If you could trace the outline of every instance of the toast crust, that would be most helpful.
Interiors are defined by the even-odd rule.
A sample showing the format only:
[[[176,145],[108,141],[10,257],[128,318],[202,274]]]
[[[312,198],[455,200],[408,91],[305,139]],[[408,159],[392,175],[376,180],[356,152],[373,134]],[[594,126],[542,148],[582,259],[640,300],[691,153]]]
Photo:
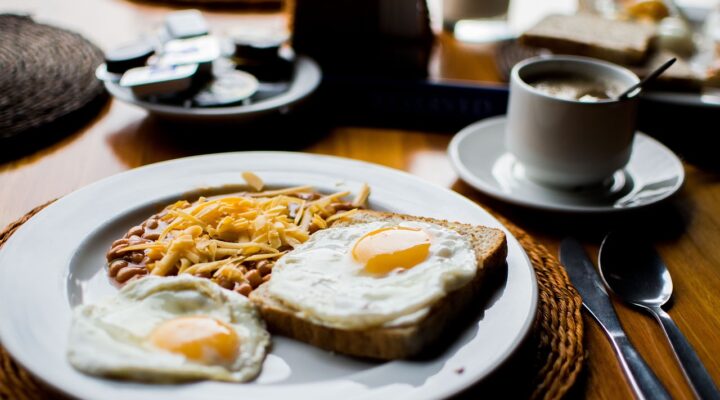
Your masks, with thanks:
[[[258,307],[271,332],[297,339],[323,349],[345,354],[362,357],[387,360],[405,358],[418,354],[422,350],[432,344],[455,318],[464,312],[481,291],[487,272],[504,265],[507,255],[506,237],[503,232],[497,229],[429,218],[372,211],[360,211],[346,219],[338,221],[331,227],[345,226],[374,221],[417,221],[439,225],[458,232],[469,240],[478,262],[478,268],[475,277],[466,285],[449,293],[443,298],[432,305],[426,315],[415,321],[397,326],[372,328],[361,330],[352,330],[329,327],[301,318],[291,309],[277,301],[268,295],[266,285],[262,285],[250,294],[250,298]]]

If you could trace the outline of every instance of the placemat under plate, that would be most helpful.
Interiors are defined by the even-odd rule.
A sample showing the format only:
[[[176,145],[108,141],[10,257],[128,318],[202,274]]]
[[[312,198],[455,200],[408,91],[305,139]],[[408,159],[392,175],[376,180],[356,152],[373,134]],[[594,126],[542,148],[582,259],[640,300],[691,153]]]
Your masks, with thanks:
[[[536,346],[533,350],[535,357],[532,361],[533,375],[531,399],[559,400],[571,389],[583,367],[584,359],[583,336],[584,332],[581,313],[582,301],[576,290],[571,284],[565,270],[543,245],[539,244],[526,232],[502,217],[494,214],[518,240],[528,254],[536,274],[539,290],[538,313],[528,342]],[[9,354],[0,346],[0,399],[5,400],[46,399],[58,396],[40,384],[25,370],[12,360]],[[21,225],[50,203],[35,208],[0,232],[0,248]]]
[[[27,16],[8,14],[0,14],[0,80],[0,145],[5,151],[19,143],[33,143],[42,142],[51,137],[58,137],[62,134],[77,131],[77,124],[86,121],[97,113],[107,97],[103,86],[95,77],[95,70],[103,61],[102,51],[79,34],[60,28],[37,23]]]

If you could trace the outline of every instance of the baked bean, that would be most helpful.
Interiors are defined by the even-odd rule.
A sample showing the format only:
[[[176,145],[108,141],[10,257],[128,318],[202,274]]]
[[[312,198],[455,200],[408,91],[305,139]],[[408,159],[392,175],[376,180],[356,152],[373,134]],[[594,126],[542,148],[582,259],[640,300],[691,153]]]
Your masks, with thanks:
[[[158,240],[160,236],[160,233],[158,232],[146,232],[143,236],[143,238],[154,241]]]
[[[152,218],[154,219],[149,219],[145,224],[146,228],[153,229],[157,228],[159,224],[157,219]]]
[[[127,246],[125,245],[119,245],[114,247],[107,253],[106,257],[108,261],[111,261],[122,257],[122,253],[119,252]]]
[[[265,275],[262,279],[262,281],[263,283],[269,281],[271,278],[271,274],[269,274]]]
[[[124,268],[128,266],[128,262],[123,260],[114,260],[110,265],[108,271],[109,276],[111,277],[115,277],[122,268]]]
[[[129,245],[134,245],[146,243],[150,242],[150,241],[141,237],[135,236],[129,238]]]
[[[137,264],[141,263],[144,258],[144,253],[135,251],[136,252],[131,252],[131,254],[129,256],[129,260],[134,263]]]
[[[252,291],[253,290],[252,286],[247,283],[236,283],[234,288],[233,290],[247,297]]]
[[[271,263],[267,262],[266,260],[262,260],[262,261],[258,263],[256,268],[260,275],[263,276],[267,275],[267,274],[271,273],[272,269],[271,267]]]
[[[260,275],[257,270],[249,270],[245,275],[245,277],[248,281],[252,288],[256,288],[258,286],[262,283],[262,278]]]
[[[217,284],[226,289],[231,290],[235,287],[235,282],[233,282],[227,279],[221,277],[215,281]]]
[[[133,226],[128,232],[128,237],[137,236],[139,237],[143,235],[145,230],[144,229],[142,226]]]
[[[127,245],[129,241],[127,238],[122,238],[124,239],[119,239],[113,242],[111,246],[111,248],[114,247],[116,247],[120,245]]]
[[[128,266],[120,270],[115,278],[117,282],[122,283],[126,282],[132,278],[138,275],[142,275],[147,274],[147,270],[145,268],[141,267]]]

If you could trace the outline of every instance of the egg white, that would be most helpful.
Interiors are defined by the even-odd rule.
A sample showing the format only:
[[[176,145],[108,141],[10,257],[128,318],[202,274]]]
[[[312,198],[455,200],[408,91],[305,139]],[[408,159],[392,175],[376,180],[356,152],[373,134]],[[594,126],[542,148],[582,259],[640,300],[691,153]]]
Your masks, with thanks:
[[[176,277],[159,277],[149,276],[127,284],[115,296],[98,303],[79,306],[75,309],[69,337],[68,360],[75,368],[88,374],[135,380],[164,382],[203,379],[240,382],[252,379],[259,373],[271,338],[254,307],[243,295],[226,290],[206,279],[183,275]],[[182,355],[169,352],[153,347],[146,339],[155,327],[166,320],[197,315],[208,316],[224,322],[234,329],[240,341],[239,354],[230,366],[214,366],[204,365],[187,359]]]
[[[405,322],[422,316],[429,306],[447,293],[468,283],[477,273],[477,259],[469,242],[458,233],[438,225],[422,222],[404,221],[398,224],[394,222],[375,222],[328,229],[317,232],[306,242],[281,258],[274,267],[272,277],[266,285],[270,296],[296,311],[299,316],[326,326],[348,329],[359,329]],[[365,273],[362,265],[352,257],[352,249],[357,240],[369,232],[392,226],[398,226],[423,229],[431,237],[428,259],[407,270],[397,270],[385,276],[375,276]]]

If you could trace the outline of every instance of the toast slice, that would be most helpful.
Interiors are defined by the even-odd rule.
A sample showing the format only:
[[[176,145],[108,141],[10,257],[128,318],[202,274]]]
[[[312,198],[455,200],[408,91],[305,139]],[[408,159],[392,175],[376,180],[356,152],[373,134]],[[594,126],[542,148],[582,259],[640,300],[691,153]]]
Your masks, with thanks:
[[[262,285],[250,294],[250,298],[258,307],[271,332],[290,337],[327,350],[355,356],[386,360],[406,358],[417,354],[434,342],[448,328],[452,321],[468,310],[481,291],[488,271],[502,267],[507,258],[507,247],[505,234],[498,229],[422,217],[363,210],[334,223],[332,227],[346,226],[377,221],[417,221],[439,225],[457,232],[469,240],[476,257],[478,266],[476,275],[469,283],[451,292],[431,305],[428,312],[419,319],[398,325],[377,327],[360,330],[352,330],[329,327],[304,319],[292,309],[269,296],[266,285]]]
[[[523,45],[546,48],[557,54],[569,54],[593,57],[621,64],[640,64],[646,60],[655,31],[653,27],[643,24],[626,21],[612,20],[599,16],[588,14],[578,14],[574,15],[551,15],[546,17],[520,37],[520,41]]]

